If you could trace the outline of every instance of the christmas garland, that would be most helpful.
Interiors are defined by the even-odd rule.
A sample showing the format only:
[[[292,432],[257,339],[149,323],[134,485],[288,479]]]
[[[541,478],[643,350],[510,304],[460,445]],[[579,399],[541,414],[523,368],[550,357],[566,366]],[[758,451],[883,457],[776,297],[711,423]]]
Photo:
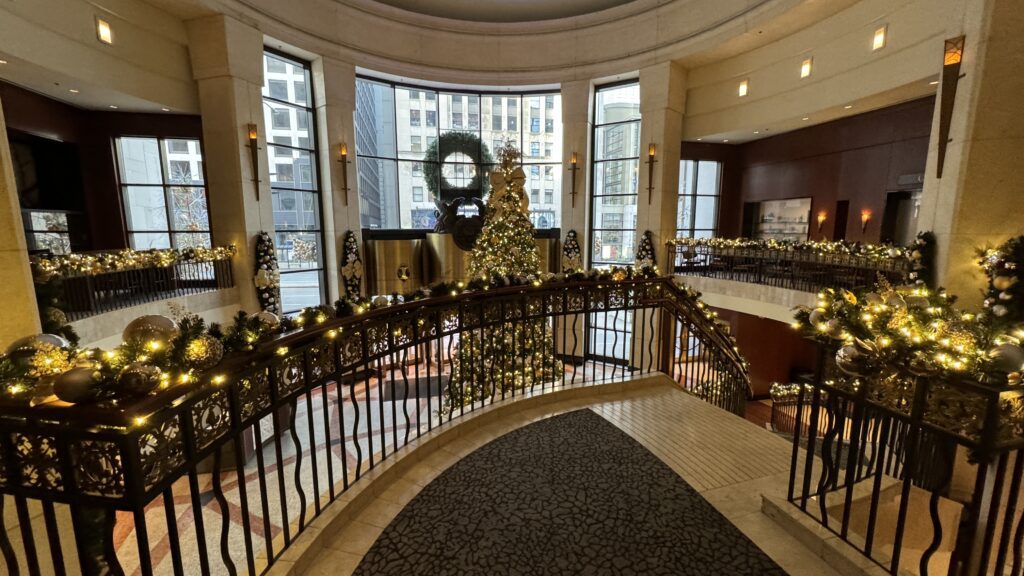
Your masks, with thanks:
[[[914,247],[907,248],[885,244],[868,244],[857,242],[835,241],[783,241],[772,239],[727,238],[716,238],[678,238],[667,241],[667,246],[707,247],[721,249],[740,249],[794,251],[809,251],[821,254],[846,254],[876,260],[913,260]]]
[[[175,249],[138,250],[129,249],[95,254],[77,253],[62,255],[37,255],[30,258],[34,273],[37,282],[44,282],[56,277],[89,276],[121,271],[167,267],[178,263],[209,262],[232,259],[237,251],[234,245],[209,248],[197,247],[179,250]]]
[[[256,287],[259,303],[261,310],[275,314],[280,314],[280,276],[274,243],[270,234],[264,231],[258,234],[256,239],[255,272],[254,283]]]

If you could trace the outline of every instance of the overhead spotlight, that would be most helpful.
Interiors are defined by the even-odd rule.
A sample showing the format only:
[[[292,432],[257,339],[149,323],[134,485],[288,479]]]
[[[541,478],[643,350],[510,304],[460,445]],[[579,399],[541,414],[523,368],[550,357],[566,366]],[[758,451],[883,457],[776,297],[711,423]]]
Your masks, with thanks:
[[[872,44],[872,50],[875,51],[885,47],[886,43],[887,29],[887,25],[883,25],[874,32]]]
[[[729,141],[729,139],[725,139],[724,138],[723,143],[728,143]]]
[[[0,65],[4,65],[8,64],[8,61],[3,59],[0,59]]]
[[[97,37],[99,41],[105,44],[112,45],[114,42],[112,28],[108,22],[96,16],[96,27]]]
[[[939,81],[937,80],[935,80],[928,83],[931,85],[938,85],[939,83]]]
[[[702,141],[702,138],[697,138],[696,141]]]
[[[854,106],[852,105],[848,105],[844,106],[844,109],[850,109]]]
[[[803,117],[802,120],[804,121],[808,121],[809,119],[809,117]]]
[[[738,89],[738,96],[743,97],[747,96],[749,87],[748,80],[744,80],[739,83]]]
[[[760,132],[759,130],[755,130],[753,133],[755,134],[759,134]]]
[[[80,91],[77,89],[71,88],[73,89],[69,89],[68,91],[73,94],[78,94]]]
[[[806,78],[811,75],[812,67],[812,58],[808,58],[803,60],[800,70],[800,78]]]
[[[168,112],[171,110],[168,108],[164,107],[160,109],[164,112]]]
[[[112,109],[117,109],[120,108],[116,105],[109,105],[109,108]]]

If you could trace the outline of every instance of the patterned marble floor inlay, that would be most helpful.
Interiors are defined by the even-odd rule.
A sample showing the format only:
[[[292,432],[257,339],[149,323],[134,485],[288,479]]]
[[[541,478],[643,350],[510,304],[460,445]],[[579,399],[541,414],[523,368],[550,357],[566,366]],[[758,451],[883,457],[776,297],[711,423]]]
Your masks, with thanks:
[[[736,575],[783,575],[787,574],[670,468],[630,436],[591,410],[579,410],[537,422],[506,434],[476,450],[434,479],[394,518],[367,553],[354,573],[367,576],[422,574],[440,575],[595,574]]]

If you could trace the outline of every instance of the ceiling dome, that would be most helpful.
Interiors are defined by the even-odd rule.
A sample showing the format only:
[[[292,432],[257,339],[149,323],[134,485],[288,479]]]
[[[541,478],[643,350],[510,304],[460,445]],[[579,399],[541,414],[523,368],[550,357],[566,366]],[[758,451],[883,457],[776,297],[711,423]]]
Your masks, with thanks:
[[[524,22],[556,19],[583,15],[629,3],[634,0],[428,0],[377,0],[378,2],[409,11],[432,16],[468,21],[487,22]]]

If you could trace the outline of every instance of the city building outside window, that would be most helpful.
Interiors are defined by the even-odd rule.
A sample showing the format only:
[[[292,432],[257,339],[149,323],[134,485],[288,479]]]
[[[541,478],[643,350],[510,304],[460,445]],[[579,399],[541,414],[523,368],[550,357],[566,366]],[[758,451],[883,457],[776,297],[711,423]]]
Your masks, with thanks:
[[[305,307],[318,305],[324,302],[326,295],[323,252],[322,198],[318,171],[313,96],[310,91],[311,72],[309,64],[269,50],[264,53],[263,105],[269,132],[267,136],[267,155],[269,166],[276,248],[281,275],[281,307],[284,313],[294,313]],[[284,91],[273,86],[285,85]]]
[[[357,79],[355,121],[358,187],[362,227],[387,229],[430,228],[434,227],[432,188],[424,179],[426,173],[436,173],[453,185],[467,185],[474,180],[477,168],[470,157],[459,152],[440,150],[442,164],[439,170],[423,170],[424,155],[431,149],[435,149],[440,137],[449,132],[468,132],[478,137],[496,162],[495,150],[510,140],[524,152],[522,161],[527,173],[526,190],[538,190],[531,200],[531,213],[545,212],[544,219],[533,219],[547,227],[557,227],[561,198],[561,96],[553,93],[491,93],[436,89],[392,83],[361,76]],[[531,135],[532,144],[527,144],[521,129],[530,127],[520,110],[538,118],[537,134]],[[421,123],[417,124],[414,119],[421,108]],[[553,130],[545,131],[549,120]],[[538,124],[542,116],[546,123]]]
[[[681,160],[680,165],[680,174],[677,213],[677,237],[690,238],[703,238],[717,236],[718,209],[720,195],[722,166],[719,162],[709,161]]]
[[[122,137],[115,140],[119,179],[129,243],[133,249],[182,248],[211,245],[208,203],[202,164],[203,159],[200,142],[194,139],[169,139],[138,137]]]
[[[595,95],[593,134],[594,157],[592,164],[592,226],[590,240],[590,255],[592,266],[633,264],[636,241],[635,219],[638,190],[638,178],[640,147],[640,109],[639,86],[636,82],[597,88]]]

